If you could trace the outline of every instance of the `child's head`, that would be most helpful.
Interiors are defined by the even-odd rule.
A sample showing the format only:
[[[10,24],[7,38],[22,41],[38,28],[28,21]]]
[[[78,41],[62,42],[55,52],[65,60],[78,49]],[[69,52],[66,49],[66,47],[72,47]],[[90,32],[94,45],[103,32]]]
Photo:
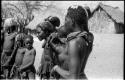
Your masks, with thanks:
[[[11,33],[15,32],[18,26],[18,25],[17,21],[13,18],[9,18],[5,20],[4,23],[4,30],[7,32]]]
[[[21,33],[16,36],[16,40],[15,40],[18,47],[24,47],[24,44],[25,40],[24,42],[25,38],[25,34]]]
[[[34,41],[33,40],[33,36],[29,35],[28,34],[25,38],[25,44],[26,48],[31,49]]]

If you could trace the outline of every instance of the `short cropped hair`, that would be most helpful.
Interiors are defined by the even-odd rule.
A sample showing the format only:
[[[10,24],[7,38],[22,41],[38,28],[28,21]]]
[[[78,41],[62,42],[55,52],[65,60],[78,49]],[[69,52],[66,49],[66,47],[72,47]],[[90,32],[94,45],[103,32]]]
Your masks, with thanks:
[[[26,39],[30,39],[32,43],[33,41],[34,43],[33,36],[31,35],[26,35],[25,38],[25,42],[26,40]]]
[[[66,17],[69,17],[74,21],[80,26],[82,26],[81,29],[83,29],[87,31],[88,31],[88,13],[86,9],[87,8],[81,7],[83,6],[74,5],[72,7],[71,5],[68,9],[68,11]]]
[[[55,29],[53,25],[48,21],[47,21],[40,23],[37,25],[37,29],[39,27],[40,28],[44,31],[47,32],[45,31],[49,32],[53,32]]]

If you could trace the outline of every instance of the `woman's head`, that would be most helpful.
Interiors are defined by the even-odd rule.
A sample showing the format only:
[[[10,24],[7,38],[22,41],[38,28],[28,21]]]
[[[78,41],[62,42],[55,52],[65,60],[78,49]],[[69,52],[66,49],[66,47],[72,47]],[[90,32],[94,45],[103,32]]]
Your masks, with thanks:
[[[77,27],[78,28],[79,27],[81,31],[87,31],[88,33],[88,13],[86,9],[87,8],[85,8],[81,6],[73,5],[74,6],[70,6],[68,9],[65,19],[64,28],[66,29],[64,29],[67,33],[67,31],[71,32]]]
[[[55,29],[51,23],[47,21],[46,20],[45,22],[38,24],[36,29],[37,31],[37,36],[39,39],[40,40],[46,39],[50,34],[51,33],[55,30]]]
[[[54,27],[59,27],[60,23],[60,19],[56,16],[50,16],[46,18],[45,21],[49,21]]]

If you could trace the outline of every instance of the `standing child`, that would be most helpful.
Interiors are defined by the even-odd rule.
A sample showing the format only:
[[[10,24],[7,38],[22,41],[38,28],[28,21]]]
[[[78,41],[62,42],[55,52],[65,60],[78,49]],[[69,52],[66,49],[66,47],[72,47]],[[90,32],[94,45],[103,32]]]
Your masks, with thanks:
[[[16,19],[10,18],[8,19],[6,19],[4,23],[4,30],[5,32],[4,37],[4,41],[2,49],[4,50],[2,50],[1,59],[1,63],[3,74],[3,75],[6,79],[9,75],[9,73],[13,64],[13,62],[8,62],[8,60],[11,56],[12,53],[14,49],[15,38],[17,34],[16,29],[17,25],[18,26],[16,21],[14,20]]]
[[[21,73],[23,77],[30,79],[35,79],[35,75],[36,71],[34,65],[35,58],[36,54],[36,50],[34,49],[32,45],[33,45],[33,37],[31,35],[27,35],[25,39],[25,44],[26,48],[22,63],[19,69],[19,70]]]
[[[22,33],[19,33],[16,37],[16,48],[17,46],[16,50],[17,49],[13,54],[13,55],[10,60],[12,60],[13,58],[14,64],[11,70],[10,78],[13,79],[11,78],[16,79],[20,79],[21,77],[19,70],[18,70],[22,63],[24,54],[25,54],[26,49],[24,45],[24,40],[26,35]]]

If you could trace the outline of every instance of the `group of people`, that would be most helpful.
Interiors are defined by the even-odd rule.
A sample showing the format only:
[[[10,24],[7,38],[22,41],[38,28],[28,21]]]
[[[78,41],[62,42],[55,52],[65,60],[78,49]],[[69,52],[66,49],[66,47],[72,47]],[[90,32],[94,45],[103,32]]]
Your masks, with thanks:
[[[8,18],[10,19],[6,19],[3,26],[3,30],[0,32],[2,33],[1,36],[1,41],[3,41],[3,45],[1,45],[1,79],[22,79],[27,77],[28,75],[28,78],[32,78],[31,79],[35,77],[34,74],[35,74],[35,70],[34,63],[36,52],[32,45],[33,45],[33,36],[25,34],[26,33],[17,32],[17,27],[18,25],[15,19],[13,18]]]
[[[94,38],[93,33],[89,32],[88,25],[88,20],[90,17],[90,12],[91,14],[89,7],[83,7],[78,5],[74,5],[69,7],[67,13],[65,17],[65,22],[63,26],[60,26],[60,20],[59,18],[55,16],[51,16],[47,17],[44,21],[38,24],[36,28],[37,32],[37,36],[40,41],[44,40],[44,42],[42,46],[43,49],[41,61],[38,70],[35,69],[34,64],[36,54],[37,54],[35,49],[33,47],[33,36],[25,33],[20,32],[20,33],[16,31],[16,27],[18,26],[15,20],[16,19],[5,20],[4,24],[4,28],[1,35],[1,40],[3,41],[3,45],[1,47],[1,78],[6,79],[4,78],[15,79],[35,79],[35,75],[37,74],[41,79],[87,79],[87,77],[85,73],[85,68],[88,57],[92,50],[93,42]]]

